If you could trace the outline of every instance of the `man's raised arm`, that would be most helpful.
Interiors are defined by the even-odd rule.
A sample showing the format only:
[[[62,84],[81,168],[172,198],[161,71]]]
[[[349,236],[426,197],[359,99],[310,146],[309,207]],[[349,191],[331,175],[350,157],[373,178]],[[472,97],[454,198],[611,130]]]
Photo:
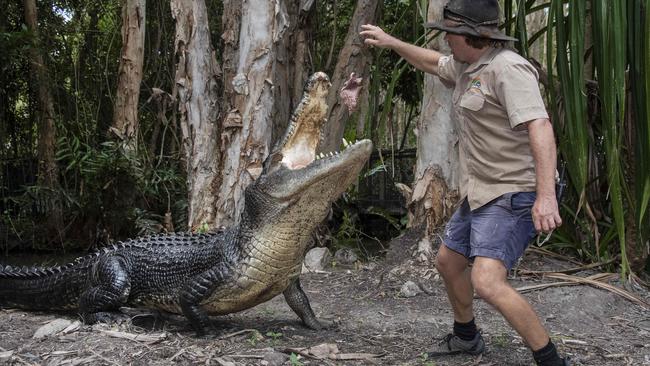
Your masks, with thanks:
[[[374,46],[391,49],[397,53],[413,66],[424,72],[437,75],[438,73],[438,62],[442,54],[436,51],[416,46],[400,40],[386,33],[380,27],[373,25],[368,24],[360,26],[362,30],[360,34],[363,38],[366,45]]]

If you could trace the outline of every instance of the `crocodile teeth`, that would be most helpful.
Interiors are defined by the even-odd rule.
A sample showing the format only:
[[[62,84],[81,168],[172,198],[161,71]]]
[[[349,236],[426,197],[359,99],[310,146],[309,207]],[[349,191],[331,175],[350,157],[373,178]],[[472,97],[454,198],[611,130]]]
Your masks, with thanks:
[[[344,138],[341,140],[343,140],[343,144],[346,148],[347,147],[351,144]]]

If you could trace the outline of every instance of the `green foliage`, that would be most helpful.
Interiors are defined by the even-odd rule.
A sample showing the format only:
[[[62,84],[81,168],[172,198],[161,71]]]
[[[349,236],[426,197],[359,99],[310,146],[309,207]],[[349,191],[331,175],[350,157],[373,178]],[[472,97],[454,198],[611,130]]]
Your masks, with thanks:
[[[624,278],[630,269],[627,257],[624,204],[624,185],[621,168],[623,134],[625,115],[626,72],[627,64],[625,48],[627,39],[625,23],[626,23],[625,1],[606,2],[594,1],[593,6],[594,38],[594,56],[598,77],[599,89],[602,106],[601,114],[606,158],[607,175],[609,184],[611,208],[620,245],[621,263],[621,273]]]
[[[340,224],[335,234],[335,246],[338,248],[349,247],[354,248],[360,246],[362,233],[358,228],[359,224],[359,217],[358,213],[345,208],[342,213],[342,217],[340,219]]]
[[[62,135],[59,140],[57,158],[60,166],[65,167],[63,177],[67,205],[74,216],[89,215],[97,215],[109,219],[103,224],[109,227],[111,235],[118,238],[131,236],[134,229],[139,234],[149,234],[162,231],[162,213],[171,206],[171,199],[184,199],[184,195],[172,194],[171,192],[183,192],[184,178],[175,166],[164,164],[153,166],[142,155],[126,153],[114,142],[105,142],[96,147],[82,142],[75,136]]]
[[[314,53],[314,70],[321,70],[332,76],[336,61],[336,51],[342,48],[349,26],[349,22],[354,11],[355,1],[347,0],[336,0],[332,1],[316,1],[316,8],[317,6],[314,23],[318,25],[313,28],[315,44],[313,48],[319,51]]]
[[[634,131],[634,175],[633,179],[627,179],[633,187],[634,224],[638,231],[637,241],[641,243],[647,242],[650,237],[650,106],[650,52],[650,2],[642,0],[628,0],[628,47],[630,70],[629,78],[632,92],[632,107],[634,118],[631,124]],[[646,261],[646,268],[650,265],[650,261]]]
[[[209,231],[209,227],[208,223],[204,222],[205,223],[202,223],[196,231],[198,233],[207,233]]]
[[[106,142],[94,147],[80,140],[76,135],[61,129],[57,147],[57,161],[61,169],[61,189],[55,192],[41,186],[35,185],[26,186],[23,193],[7,197],[4,202],[9,209],[5,211],[4,220],[10,220],[13,233],[21,239],[25,239],[23,234],[38,227],[39,218],[47,214],[49,210],[41,206],[43,202],[60,201],[65,212],[64,220],[69,232],[65,246],[78,247],[85,247],[98,244],[97,239],[101,242],[125,238],[135,234],[142,235],[163,232],[162,215],[171,205],[171,200],[184,200],[183,190],[184,179],[174,166],[163,164],[153,168],[142,156],[125,154],[123,150],[113,142]],[[38,248],[44,240],[37,235],[33,240],[33,246]],[[77,236],[72,232],[83,232],[88,229],[87,235]],[[169,192],[181,192],[173,195]],[[89,228],[90,222],[94,227]]]
[[[584,1],[580,0],[574,2],[568,19],[564,19],[564,5],[562,1],[556,0],[552,4],[548,22],[552,23],[556,20],[557,48],[557,68],[563,100],[564,112],[564,117],[559,137],[560,148],[567,157],[566,161],[573,184],[579,196],[583,195],[587,180],[587,152],[588,138],[586,112],[586,97],[584,77],[584,46],[581,40],[584,36],[585,28],[584,24],[585,14]],[[549,51],[549,70],[553,70],[553,53]],[[551,100],[555,100],[554,88],[550,88],[551,94]],[[559,119],[560,115],[556,109],[555,117]],[[550,33],[548,38],[551,43],[553,39]]]
[[[257,330],[253,330],[250,335],[247,341],[252,347],[256,346],[258,342],[262,341],[264,338],[264,336]]]
[[[421,365],[426,366],[435,366],[436,364],[435,362],[431,361],[428,360],[428,354],[425,352],[424,352],[420,354],[419,359]]]
[[[418,115],[423,93],[423,74],[412,67],[396,53],[385,49],[373,49],[373,62],[371,66],[369,111],[366,115],[364,136],[373,139],[376,148],[390,148],[394,150],[415,146],[415,139],[412,128]],[[387,32],[405,41],[420,45],[425,45],[425,30],[422,25],[426,22],[427,6],[426,2],[411,0],[407,1],[388,1],[384,2],[382,18],[379,25]],[[399,115],[400,109],[404,109],[405,120],[401,121],[395,116]]]
[[[557,230],[550,246],[572,252],[589,261],[605,261],[618,256],[621,261],[621,273],[623,277],[631,271],[631,261],[636,261],[635,268],[643,267],[643,246],[649,238],[647,208],[650,201],[650,170],[647,164],[650,148],[650,137],[647,120],[647,93],[650,77],[647,72],[649,27],[647,15],[648,1],[636,0],[611,2],[596,0],[589,2],[568,0],[554,0],[548,3],[549,14],[547,26],[544,30],[547,35],[547,66],[550,82],[547,88],[560,145],[560,152],[569,169],[570,185],[563,207],[564,226]],[[526,1],[527,12],[546,7]],[[585,33],[593,34],[593,45],[585,44]],[[591,19],[592,28],[586,28],[585,19]],[[587,80],[589,76],[595,77],[595,83]],[[629,253],[634,253],[634,259],[628,258]],[[633,108],[633,114],[628,111],[629,106]]]
[[[270,331],[266,333],[266,336],[271,338],[274,345],[277,344],[278,340],[283,336],[283,333],[271,331]]]
[[[19,30],[14,32],[8,32],[0,31],[0,47],[3,51],[0,55],[0,71],[3,73],[9,71],[13,65],[12,62],[16,57],[19,57],[26,52],[30,47],[30,43],[32,38],[32,34],[27,29],[23,24]]]
[[[299,356],[292,352],[290,355],[290,359],[289,359],[291,366],[303,366],[303,362],[302,364],[299,360]]]
[[[407,221],[402,217],[397,217],[383,208],[362,203],[358,184],[349,188],[345,194],[337,201],[334,208],[337,224],[334,233],[334,248],[348,248],[352,249],[363,258],[369,259],[383,253],[386,249],[381,242],[402,231],[406,226]],[[361,182],[377,174],[387,174],[385,164],[378,163],[373,167],[368,169],[360,177]]]
[[[154,87],[171,92],[173,84],[174,53],[174,24],[168,3],[156,2],[147,4],[146,57],[140,102],[140,150],[128,156],[115,144],[107,139],[107,131],[112,122],[113,94],[116,83],[121,39],[121,1],[84,0],[72,2],[38,3],[40,43],[36,43],[23,24],[22,6],[11,3],[0,22],[0,71],[0,81],[3,85],[0,92],[0,203],[3,214],[0,224],[23,246],[42,247],[48,240],[39,223],[46,211],[42,203],[50,200],[61,204],[63,211],[63,230],[57,239],[66,247],[89,247],[131,236],[161,232],[164,213],[172,213],[175,230],[185,230],[187,219],[185,176],[180,162],[176,126],[169,124],[159,127],[158,106],[147,98]],[[35,47],[44,55],[57,118],[57,160],[60,172],[60,187],[55,191],[36,185],[37,125],[35,99],[28,88],[30,71],[25,53]],[[0,247],[16,246],[11,239],[0,242]],[[220,12],[221,4],[210,6],[210,13]],[[172,106],[164,113],[174,122]]]

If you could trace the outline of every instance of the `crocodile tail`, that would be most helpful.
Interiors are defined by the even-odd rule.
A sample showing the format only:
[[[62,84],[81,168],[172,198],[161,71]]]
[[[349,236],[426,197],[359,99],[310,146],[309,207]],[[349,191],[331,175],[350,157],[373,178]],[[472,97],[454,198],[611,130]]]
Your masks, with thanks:
[[[82,286],[86,283],[84,271],[79,271],[79,263],[75,263],[64,266],[52,267],[24,267],[20,268],[0,265],[0,307],[8,307],[35,310],[69,310],[78,308],[78,301]]]

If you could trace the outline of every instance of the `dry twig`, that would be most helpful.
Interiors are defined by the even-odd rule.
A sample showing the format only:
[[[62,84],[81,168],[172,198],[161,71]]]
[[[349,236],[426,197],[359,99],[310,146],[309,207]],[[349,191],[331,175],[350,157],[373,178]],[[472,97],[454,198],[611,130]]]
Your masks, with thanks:
[[[101,332],[106,334],[111,337],[124,339],[141,342],[148,344],[153,344],[161,341],[167,338],[167,334],[165,333],[156,334],[152,335],[131,333],[116,331],[105,330],[101,330]]]
[[[260,332],[256,329],[244,329],[242,330],[221,336],[217,339],[225,339],[229,338],[242,334],[252,332]]]
[[[545,277],[558,279],[566,281],[575,282],[575,283],[592,285],[592,286],[604,289],[623,297],[645,308],[650,309],[650,304],[641,298],[627,291],[620,288],[604,282],[601,282],[601,280],[590,277],[584,278],[576,276],[568,275],[560,273],[553,274],[549,274],[545,275]],[[609,274],[609,276],[617,276],[614,274]]]

